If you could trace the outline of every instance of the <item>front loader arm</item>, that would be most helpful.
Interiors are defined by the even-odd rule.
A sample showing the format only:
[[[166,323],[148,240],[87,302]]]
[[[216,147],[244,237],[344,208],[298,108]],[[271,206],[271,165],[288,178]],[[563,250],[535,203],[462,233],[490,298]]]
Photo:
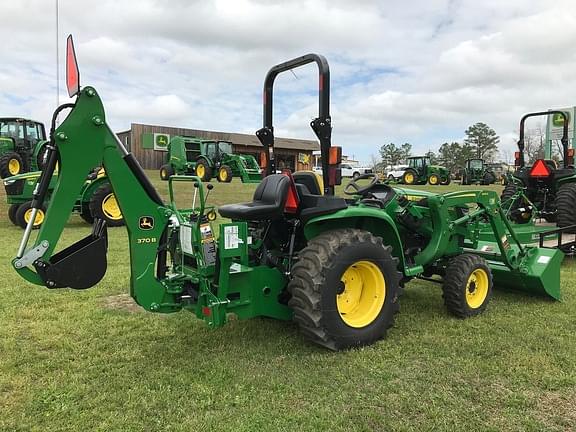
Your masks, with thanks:
[[[54,251],[89,171],[96,166],[104,166],[126,223],[130,246],[131,294],[142,307],[151,310],[167,312],[179,309],[174,294],[157,276],[165,272],[165,253],[161,251],[172,211],[165,207],[133,156],[127,152],[106,123],[103,105],[95,89],[87,87],[81,91],[71,112],[54,133],[54,142],[59,158],[59,175],[43,224],[33,245],[13,260],[13,266],[22,277],[33,283],[50,287],[90,288],[103,277],[106,267],[106,230],[101,221],[96,221],[94,232],[89,236],[55,254]],[[51,176],[51,172],[45,171],[42,175]]]

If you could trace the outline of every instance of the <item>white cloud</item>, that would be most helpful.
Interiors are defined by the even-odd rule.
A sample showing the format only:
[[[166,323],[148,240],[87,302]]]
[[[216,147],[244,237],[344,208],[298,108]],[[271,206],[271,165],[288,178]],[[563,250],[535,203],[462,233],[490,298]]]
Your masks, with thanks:
[[[572,1],[517,0],[503,1],[437,0],[407,3],[333,0],[232,0],[159,2],[152,0],[100,1],[97,7],[85,1],[60,0],[61,55],[65,44],[65,33],[74,33],[83,83],[96,86],[103,98],[111,125],[124,130],[132,120],[218,130],[250,132],[261,127],[261,93],[264,76],[271,65],[308,52],[318,52],[327,56],[331,65],[334,142],[344,145],[344,151],[366,159],[386,142],[411,142],[418,152],[437,148],[442,142],[461,138],[468,125],[483,120],[501,134],[503,150],[513,152],[515,131],[521,114],[530,111],[575,104],[576,90],[570,85],[576,65],[576,54],[572,49],[576,35],[576,4]],[[3,45],[0,69],[0,109],[7,115],[28,115],[47,122],[55,104],[54,3],[38,0],[0,3],[0,14],[3,18],[0,36],[11,43]],[[276,88],[275,119],[277,134],[312,137],[308,124],[316,112],[316,80],[313,66],[279,77]],[[62,102],[66,98],[61,84]]]

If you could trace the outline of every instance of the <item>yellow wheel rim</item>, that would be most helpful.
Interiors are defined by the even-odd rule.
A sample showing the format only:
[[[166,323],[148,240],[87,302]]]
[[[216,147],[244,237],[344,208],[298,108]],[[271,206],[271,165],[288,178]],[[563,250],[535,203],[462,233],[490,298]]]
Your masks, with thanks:
[[[412,184],[414,181],[414,177],[412,173],[406,173],[406,176],[405,174],[404,179],[405,183],[410,184]]]
[[[220,173],[220,179],[223,183],[224,182],[228,179],[228,175],[227,171],[223,168],[221,168]]]
[[[45,216],[43,210],[39,209],[38,209],[35,220],[33,224],[34,228],[39,226],[43,223]],[[32,216],[32,210],[31,208],[25,211],[24,217],[26,224],[28,224]]]
[[[213,221],[215,220],[217,216],[215,211],[213,210],[212,210],[207,213],[207,218],[209,221]]]
[[[161,169],[160,173],[162,178],[166,178],[167,176],[166,170],[165,169]]]
[[[472,272],[468,279],[466,287],[466,301],[469,307],[473,309],[479,308],[484,302],[488,294],[489,286],[489,279],[485,269],[478,268]]]
[[[11,175],[16,175],[20,173],[21,166],[20,162],[16,159],[10,159],[8,163],[8,170]]]
[[[358,328],[362,328],[372,323],[380,313],[384,304],[386,295],[386,285],[385,280],[381,271],[374,263],[367,261],[358,261],[346,269],[341,278],[344,288],[343,292],[337,295],[337,309],[343,321],[351,327]]]
[[[435,175],[431,175],[429,179],[429,183],[432,185],[434,185],[438,184],[438,177]]]
[[[122,220],[122,214],[114,194],[111,193],[106,196],[102,202],[102,210],[106,217],[112,220]]]
[[[201,178],[204,178],[205,172],[205,167],[201,164],[196,167],[196,175]]]

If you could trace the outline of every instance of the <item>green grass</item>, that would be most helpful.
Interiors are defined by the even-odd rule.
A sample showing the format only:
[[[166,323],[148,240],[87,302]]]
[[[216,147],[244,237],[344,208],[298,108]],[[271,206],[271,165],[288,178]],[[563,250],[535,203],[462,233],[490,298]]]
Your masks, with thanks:
[[[327,430],[344,431],[568,431],[576,429],[576,286],[573,261],[567,258],[562,267],[563,302],[558,303],[514,293],[496,292],[487,312],[478,318],[462,321],[449,316],[443,306],[439,286],[424,282],[411,282],[401,300],[402,310],[386,339],[370,347],[339,353],[328,352],[306,343],[293,324],[264,319],[231,322],[223,328],[212,331],[188,312],[162,316],[123,306],[129,283],[127,238],[123,228],[110,230],[109,270],[102,282],[88,291],[51,290],[26,284],[9,266],[23,232],[7,221],[4,191],[0,191],[0,237],[4,241],[0,256],[0,431],[79,431],[83,430],[120,431],[295,431]],[[215,204],[249,200],[255,185],[216,184],[210,200]],[[90,229],[76,216],[72,216],[63,240],[68,243],[88,233]],[[164,196],[167,184],[157,181],[157,172],[148,173]],[[458,185],[430,188],[437,191],[456,190]]]

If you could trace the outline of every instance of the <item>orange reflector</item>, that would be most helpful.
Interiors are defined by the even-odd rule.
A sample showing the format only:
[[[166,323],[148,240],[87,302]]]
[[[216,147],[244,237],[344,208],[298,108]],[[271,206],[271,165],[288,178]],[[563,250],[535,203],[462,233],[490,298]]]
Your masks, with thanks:
[[[72,97],[78,94],[80,90],[79,77],[79,71],[76,58],[72,36],[73,35],[69,35],[67,39],[66,62],[66,80],[69,97]]]
[[[266,153],[263,151],[261,151],[260,154],[260,168],[265,169],[267,166],[267,162]]]
[[[203,307],[202,310],[202,314],[207,317],[211,316],[211,308],[209,307]]]
[[[521,158],[520,157],[520,152],[515,152],[514,154],[514,158],[517,159]]]
[[[299,199],[293,178],[290,170],[283,170],[282,175],[287,176],[290,180],[290,186],[287,197],[284,210],[287,213],[293,214],[297,213],[299,205]]]
[[[550,169],[547,165],[544,160],[540,159],[534,163],[534,164],[530,172],[530,176],[533,177],[548,177],[550,174]]]
[[[337,146],[334,146],[330,148],[329,153],[329,165],[337,165],[341,163],[342,157],[342,148]]]
[[[574,157],[574,154],[575,152],[573,148],[569,149],[568,150],[568,157]]]

